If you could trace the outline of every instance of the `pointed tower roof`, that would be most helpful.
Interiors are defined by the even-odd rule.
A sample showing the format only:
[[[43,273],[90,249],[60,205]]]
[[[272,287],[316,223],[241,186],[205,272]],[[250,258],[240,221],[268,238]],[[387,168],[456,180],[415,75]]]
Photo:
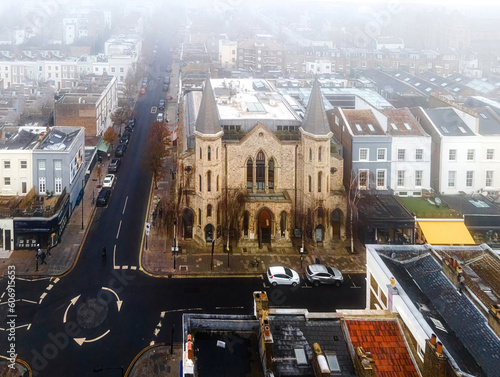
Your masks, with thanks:
[[[201,102],[195,126],[196,131],[202,134],[208,134],[212,135],[216,134],[221,131],[221,127],[219,117],[216,101],[212,87],[209,79],[205,80],[205,85]]]
[[[304,131],[311,134],[321,136],[326,136],[331,132],[326,114],[319,82],[315,78],[312,89],[305,115],[302,123],[302,127]]]

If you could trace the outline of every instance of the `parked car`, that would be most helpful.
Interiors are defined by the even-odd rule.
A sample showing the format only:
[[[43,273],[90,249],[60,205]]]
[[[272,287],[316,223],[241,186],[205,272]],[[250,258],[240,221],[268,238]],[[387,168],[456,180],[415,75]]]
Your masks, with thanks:
[[[157,114],[157,121],[159,122],[163,122],[164,120],[164,114],[161,112]]]
[[[134,117],[135,118],[131,118],[128,122],[128,126],[133,127],[131,128],[135,127],[136,123],[136,118]]]
[[[130,126],[126,126],[125,129],[125,133],[131,133],[133,130],[134,129]]]
[[[163,87],[163,91],[168,91],[169,89],[169,85],[168,84],[164,84]]]
[[[106,206],[110,197],[111,193],[111,189],[109,188],[103,188],[99,193],[96,201],[96,205],[99,206]]]
[[[114,173],[118,172],[121,161],[119,158],[115,158],[113,159],[112,159],[108,167],[108,172],[114,172]]]
[[[127,144],[130,140],[131,133],[127,132],[125,132],[120,139],[120,143]]]
[[[115,157],[123,157],[127,147],[127,144],[119,144],[116,149],[115,152]]]
[[[321,284],[332,284],[336,286],[340,286],[343,282],[343,278],[342,273],[338,270],[332,267],[328,267],[322,264],[312,264],[307,267],[305,276],[309,282],[315,286],[319,286]]]
[[[160,99],[159,103],[158,104],[158,109],[160,110],[164,110],[165,108],[165,101],[164,99]]]
[[[110,187],[110,189],[113,185],[115,180],[115,175],[113,174],[107,174],[104,179],[102,187]]]
[[[300,278],[297,272],[289,268],[280,266],[273,266],[268,268],[267,273],[267,277],[270,284],[274,286],[281,285],[290,285],[295,286],[300,284]]]
[[[146,94],[146,89],[145,88],[141,88],[140,93],[142,95]]]

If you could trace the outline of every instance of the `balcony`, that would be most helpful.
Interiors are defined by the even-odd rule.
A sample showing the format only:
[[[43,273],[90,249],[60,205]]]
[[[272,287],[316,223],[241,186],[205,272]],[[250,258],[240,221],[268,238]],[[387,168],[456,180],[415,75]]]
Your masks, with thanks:
[[[38,217],[49,218],[55,215],[59,211],[67,196],[66,189],[59,195],[55,196],[49,195],[36,195],[33,188],[25,197],[15,196],[6,196],[0,197],[0,217],[6,218],[23,217]]]

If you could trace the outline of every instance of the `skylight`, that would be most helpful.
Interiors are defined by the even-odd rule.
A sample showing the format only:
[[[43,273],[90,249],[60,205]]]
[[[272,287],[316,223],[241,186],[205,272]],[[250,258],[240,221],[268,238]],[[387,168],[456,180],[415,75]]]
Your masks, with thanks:
[[[465,134],[466,133],[468,132],[461,126],[458,127],[461,132]]]
[[[411,128],[409,124],[405,122],[404,121],[404,126],[405,126],[407,130],[411,130]]]
[[[362,132],[362,129],[359,123],[356,123],[355,125],[357,130],[360,132]]]
[[[443,126],[441,126],[442,131],[446,134],[450,133],[449,132],[447,128]]]
[[[429,80],[432,82],[434,82],[436,79],[434,77]]]
[[[372,124],[368,123],[370,124],[367,124],[368,127],[371,132],[375,132],[375,130]]]
[[[428,92],[432,90],[433,89],[429,87],[424,90],[427,92]]]
[[[394,131],[395,129],[397,132],[398,129],[395,123],[390,123],[390,124]]]
[[[414,84],[416,87],[420,86],[421,84],[422,83],[418,82]]]
[[[480,116],[484,119],[488,119],[488,118],[484,113],[480,113]]]

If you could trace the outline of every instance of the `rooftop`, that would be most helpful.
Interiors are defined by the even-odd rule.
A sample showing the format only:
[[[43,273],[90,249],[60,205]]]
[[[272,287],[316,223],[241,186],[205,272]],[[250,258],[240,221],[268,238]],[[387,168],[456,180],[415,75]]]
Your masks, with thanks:
[[[471,131],[467,125],[452,107],[445,107],[447,108],[424,109],[424,111],[431,120],[437,130],[441,135],[446,136],[463,136],[468,137],[476,135]]]
[[[385,136],[386,134],[382,128],[374,114],[371,110],[349,110],[345,109],[344,113],[353,135],[361,136],[366,135],[372,135]]]

